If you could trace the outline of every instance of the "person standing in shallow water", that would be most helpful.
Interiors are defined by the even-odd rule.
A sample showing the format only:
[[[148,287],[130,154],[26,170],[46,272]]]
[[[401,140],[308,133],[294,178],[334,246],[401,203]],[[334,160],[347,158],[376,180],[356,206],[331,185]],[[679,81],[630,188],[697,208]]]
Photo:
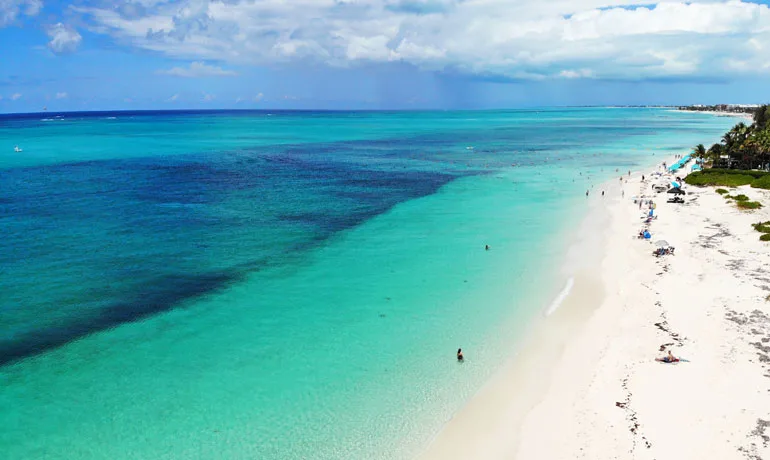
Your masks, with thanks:
[[[458,348],[457,355],[457,359],[459,362],[463,362],[464,360],[464,358],[463,353],[461,348]]]

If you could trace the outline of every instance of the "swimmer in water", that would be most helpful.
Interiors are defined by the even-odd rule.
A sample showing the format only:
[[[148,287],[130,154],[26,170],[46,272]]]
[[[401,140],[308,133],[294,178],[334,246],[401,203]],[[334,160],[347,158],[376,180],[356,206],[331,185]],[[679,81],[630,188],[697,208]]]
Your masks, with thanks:
[[[488,250],[490,249],[489,245],[485,245],[485,250],[489,251]]]
[[[463,357],[462,349],[460,348],[458,348],[457,355],[457,360],[461,362],[464,360],[464,355]]]

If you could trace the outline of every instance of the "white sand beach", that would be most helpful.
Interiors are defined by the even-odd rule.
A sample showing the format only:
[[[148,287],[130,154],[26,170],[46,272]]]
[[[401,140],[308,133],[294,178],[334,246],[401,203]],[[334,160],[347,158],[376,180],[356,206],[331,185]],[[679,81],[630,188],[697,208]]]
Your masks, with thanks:
[[[740,118],[749,121],[753,121],[753,115],[748,113],[741,113],[722,111],[703,111],[699,113],[705,113],[721,117],[731,117]],[[689,113],[697,112],[698,111],[683,110],[673,109],[672,111],[678,112]]]
[[[761,242],[751,223],[770,220],[770,192],[744,187],[739,191],[766,205],[758,211],[742,211],[709,188],[687,187],[686,204],[669,204],[665,193],[654,196],[658,218],[650,222],[651,242],[637,239],[643,216],[631,196],[650,192],[650,177],[643,183],[638,174],[628,178],[622,199],[618,183],[609,184],[607,198],[592,197],[593,212],[585,225],[599,236],[578,245],[573,289],[555,313],[544,316],[515,358],[447,424],[419,459],[517,459],[521,460],[560,459],[770,459],[770,275],[764,269],[770,262],[770,242]],[[664,238],[676,248],[675,255],[653,256],[654,242]],[[671,365],[655,361],[669,350],[683,361]]]

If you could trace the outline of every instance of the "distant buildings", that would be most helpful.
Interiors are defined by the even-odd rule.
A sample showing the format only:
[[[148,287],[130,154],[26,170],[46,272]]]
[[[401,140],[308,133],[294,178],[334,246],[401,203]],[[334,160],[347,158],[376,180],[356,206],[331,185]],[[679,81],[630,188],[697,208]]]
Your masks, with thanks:
[[[678,107],[679,110],[693,111],[716,112],[741,113],[747,113],[752,114],[760,104],[718,104],[716,105],[695,105]]]

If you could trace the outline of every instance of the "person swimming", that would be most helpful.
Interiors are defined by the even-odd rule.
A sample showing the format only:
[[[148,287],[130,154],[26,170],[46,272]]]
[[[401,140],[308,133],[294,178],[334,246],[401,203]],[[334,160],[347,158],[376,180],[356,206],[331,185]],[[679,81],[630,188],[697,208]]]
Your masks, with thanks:
[[[485,245],[485,250],[487,250],[487,252],[490,248],[490,246],[489,245]]]
[[[465,360],[464,359],[463,353],[461,348],[458,348],[457,355],[457,360],[461,362]]]

